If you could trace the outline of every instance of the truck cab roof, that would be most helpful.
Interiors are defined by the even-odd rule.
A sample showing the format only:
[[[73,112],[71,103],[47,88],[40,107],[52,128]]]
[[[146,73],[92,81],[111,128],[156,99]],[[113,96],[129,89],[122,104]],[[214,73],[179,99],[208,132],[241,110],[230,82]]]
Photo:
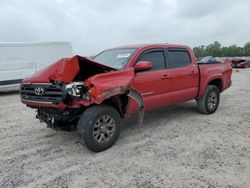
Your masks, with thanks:
[[[147,48],[189,48],[188,46],[176,44],[160,43],[149,43],[147,44],[138,44],[128,45],[116,47],[115,48],[111,48],[111,49],[115,49],[130,48],[142,49]]]

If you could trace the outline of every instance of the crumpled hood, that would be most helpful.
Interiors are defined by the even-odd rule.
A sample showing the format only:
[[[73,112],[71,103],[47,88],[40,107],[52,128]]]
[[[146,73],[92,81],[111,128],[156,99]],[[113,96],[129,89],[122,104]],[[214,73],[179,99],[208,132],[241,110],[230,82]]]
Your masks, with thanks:
[[[69,83],[72,82],[80,70],[80,66],[82,67],[91,65],[91,67],[99,68],[104,69],[108,71],[117,70],[113,68],[99,63],[81,56],[75,56],[71,58],[63,58],[39,71],[31,76],[23,80],[22,83],[48,83],[52,81],[56,81],[65,83]]]
[[[111,88],[115,88],[125,86],[129,86],[131,81],[134,77],[134,70],[133,68],[129,68],[129,69],[119,71],[115,71],[101,74],[98,74],[91,77],[85,81],[87,84],[91,84],[90,83],[95,86],[99,86],[96,89],[97,94],[98,93],[102,93],[102,92],[110,89]]]
[[[96,103],[101,103],[102,101],[110,96],[123,93],[129,92],[130,84],[132,80],[134,77],[134,71],[133,67],[128,69],[119,71],[115,71],[106,73],[100,74],[95,75],[87,79],[85,82],[86,85],[93,85],[95,89],[95,93],[96,94],[92,95],[93,99]]]

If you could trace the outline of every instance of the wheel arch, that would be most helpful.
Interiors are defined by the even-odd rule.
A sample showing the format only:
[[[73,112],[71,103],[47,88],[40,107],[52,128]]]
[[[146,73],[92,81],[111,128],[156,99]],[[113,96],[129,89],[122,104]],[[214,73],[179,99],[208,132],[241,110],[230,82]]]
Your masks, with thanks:
[[[217,79],[213,79],[208,82],[207,87],[209,85],[213,85],[217,87],[221,93],[223,90],[223,83],[221,78],[215,78]]]
[[[207,79],[208,80],[202,80],[200,84],[200,87],[198,95],[196,99],[200,99],[205,93],[206,89],[208,86],[209,85],[213,85],[217,87],[218,87],[218,88],[220,92],[220,94],[223,90],[224,84],[223,86],[223,81],[221,76],[217,75]]]
[[[126,118],[126,116],[129,116],[129,101],[132,99],[137,102],[140,111],[139,112],[138,125],[142,125],[143,124],[144,112],[144,101],[142,95],[138,92],[132,88],[127,88],[129,89],[125,92],[120,93],[112,95],[111,95],[104,100],[103,99],[102,104],[106,104],[111,106],[115,108],[119,113],[121,117],[122,118]]]
[[[119,94],[117,95],[111,96],[103,101],[102,104],[106,104],[110,106],[111,106],[118,111],[121,117],[122,118],[126,117],[125,116],[126,111],[129,99],[130,98],[126,95],[128,94]]]

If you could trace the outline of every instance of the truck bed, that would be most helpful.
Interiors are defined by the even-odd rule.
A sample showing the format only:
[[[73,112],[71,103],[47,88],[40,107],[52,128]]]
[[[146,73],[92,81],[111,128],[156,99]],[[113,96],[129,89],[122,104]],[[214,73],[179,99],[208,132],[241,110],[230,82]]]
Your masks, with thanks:
[[[200,63],[198,65],[200,73],[200,78],[199,89],[198,98],[204,95],[204,93],[208,83],[216,78],[221,84],[220,93],[229,87],[230,87],[231,83],[231,79],[230,79],[232,71],[231,64],[232,63]]]

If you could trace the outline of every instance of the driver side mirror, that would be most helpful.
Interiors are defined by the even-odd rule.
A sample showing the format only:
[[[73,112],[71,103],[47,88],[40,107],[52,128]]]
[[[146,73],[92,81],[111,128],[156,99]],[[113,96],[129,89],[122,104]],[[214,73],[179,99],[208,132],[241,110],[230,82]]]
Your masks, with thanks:
[[[136,72],[150,70],[152,67],[152,63],[148,61],[141,61],[137,62],[137,63],[134,67],[134,68]]]

